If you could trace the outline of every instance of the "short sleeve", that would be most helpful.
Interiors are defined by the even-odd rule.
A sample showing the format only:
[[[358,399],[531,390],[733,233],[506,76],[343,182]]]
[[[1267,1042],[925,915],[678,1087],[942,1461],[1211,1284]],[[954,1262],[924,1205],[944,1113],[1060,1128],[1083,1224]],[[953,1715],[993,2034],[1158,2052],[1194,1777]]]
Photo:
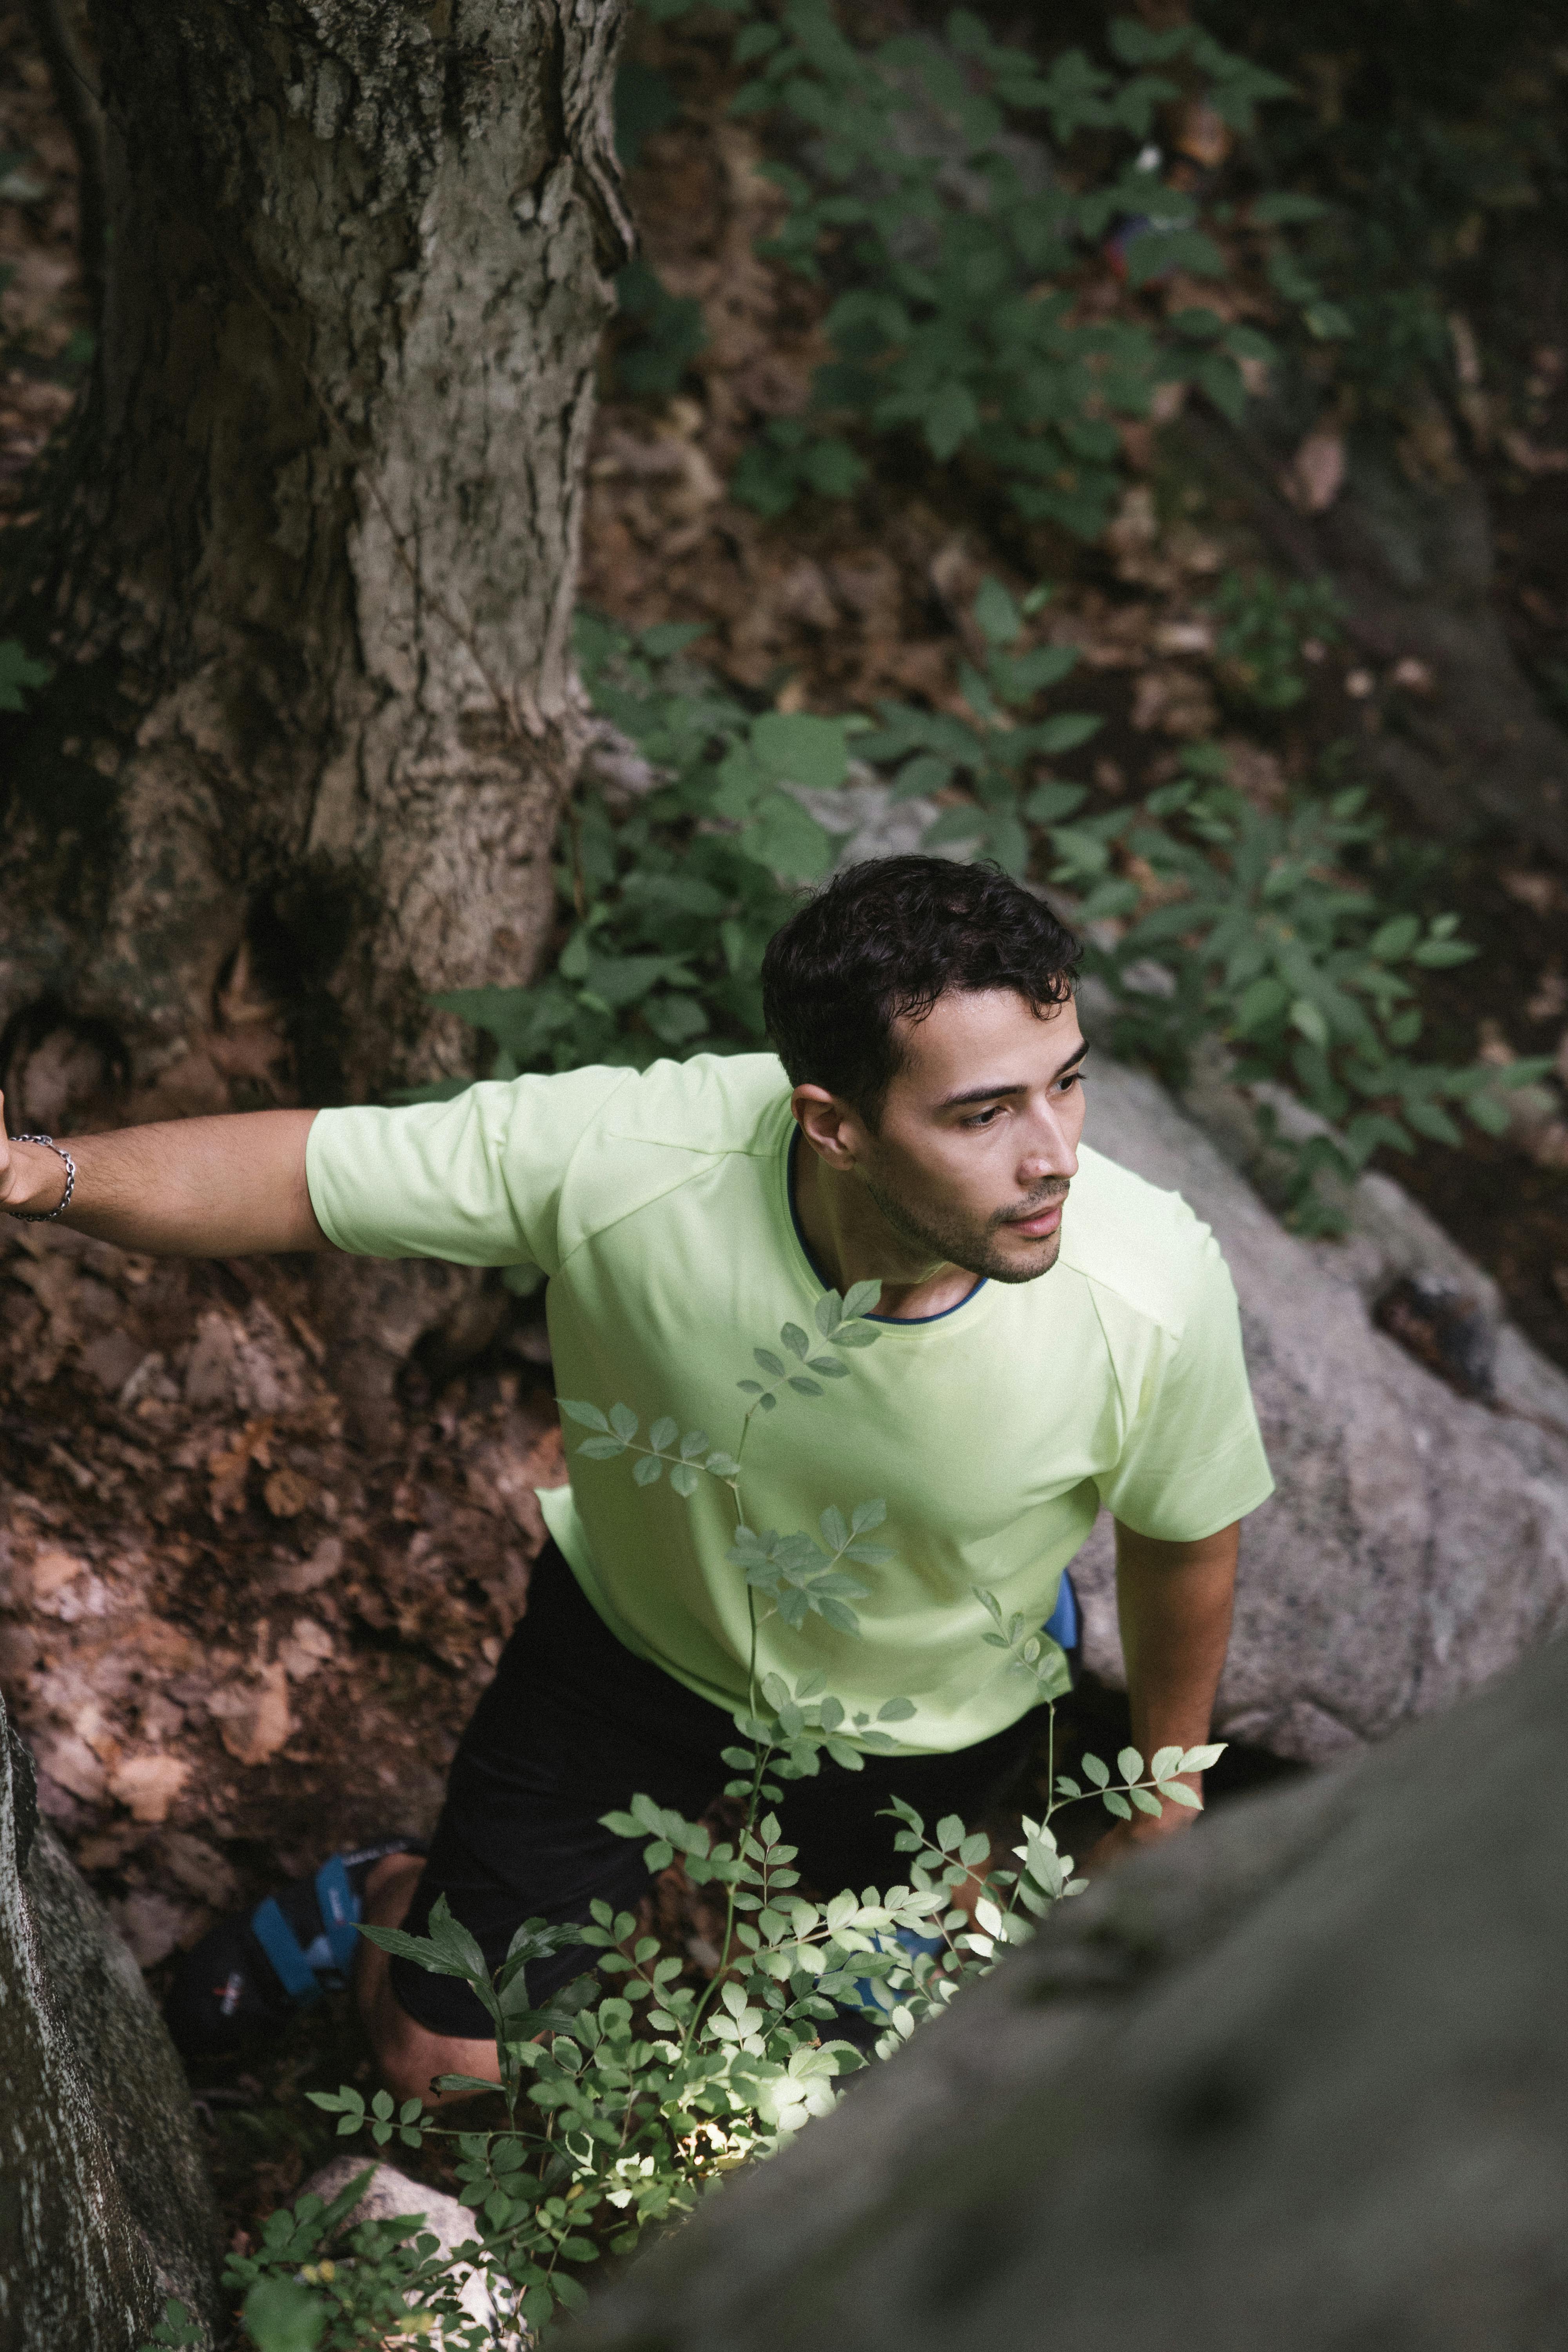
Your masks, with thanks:
[[[1147,1361],[1140,1394],[1127,1401],[1129,1415],[1125,1444],[1112,1469],[1098,1477],[1100,1499],[1117,1519],[1136,1532],[1159,1540],[1191,1543],[1216,1532],[1257,1507],[1273,1492],[1273,1481],[1259,1432],[1247,1370],[1234,1286],[1216,1242],[1205,1234],[1179,1338],[1163,1331]]]
[[[389,1108],[357,1107],[319,1112],[309,1134],[305,1169],[313,1209],[329,1241],[348,1253],[387,1258],[423,1256],[480,1265],[533,1265],[550,1276],[559,1268],[557,1233],[562,1186],[581,1141],[613,1095],[633,1075],[626,1069],[600,1066],[563,1074],[476,1084],[447,1102]]]

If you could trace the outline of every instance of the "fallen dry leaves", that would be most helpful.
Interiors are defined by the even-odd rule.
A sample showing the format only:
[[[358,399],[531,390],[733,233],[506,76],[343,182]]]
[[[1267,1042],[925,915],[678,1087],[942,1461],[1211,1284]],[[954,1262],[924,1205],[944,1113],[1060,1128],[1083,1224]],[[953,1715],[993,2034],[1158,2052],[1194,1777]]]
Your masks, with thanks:
[[[356,1330],[356,1355],[409,1350],[423,1324],[467,1302],[472,1330],[491,1335],[480,1370],[374,1416],[371,1440],[348,1425],[305,1273],[288,1265],[225,1268],[139,1260],[68,1233],[9,1224],[0,1229],[0,1684],[37,1761],[42,1804],[97,1879],[139,1957],[149,1962],[201,1932],[221,1905],[314,1864],[342,1842],[431,1826],[447,1756],[526,1595],[528,1569],[544,1534],[533,1487],[564,1475],[536,1321],[509,1306],[475,1320],[466,1291],[377,1289],[382,1319]],[[507,1351],[508,1315],[526,1352]]]

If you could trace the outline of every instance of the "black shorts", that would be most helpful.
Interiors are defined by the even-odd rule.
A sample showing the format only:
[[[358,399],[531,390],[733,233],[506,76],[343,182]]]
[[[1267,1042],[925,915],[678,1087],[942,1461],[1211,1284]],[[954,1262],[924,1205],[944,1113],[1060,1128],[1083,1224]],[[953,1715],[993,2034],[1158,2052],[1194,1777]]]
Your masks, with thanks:
[[[630,1909],[649,1885],[641,1847],[601,1827],[599,1817],[642,1792],[695,1820],[733,1775],[720,1752],[737,1739],[731,1717],[618,1643],[586,1600],[562,1553],[548,1542],[532,1570],[527,1608],[463,1737],[452,1766],[447,1797],[405,1927],[422,1935],[439,1895],[498,1968],[518,1926],[528,1917],[587,1922],[595,1897]],[[1038,1720],[1032,1715],[994,1738],[948,1755],[870,1759],[858,1774],[824,1760],[818,1777],[787,1783],[780,1815],[788,1840],[799,1846],[802,1880],[820,1895],[907,1881],[908,1860],[894,1853],[895,1822],[877,1817],[896,1792],[933,1822],[954,1811],[972,1826],[1006,1800],[1033,1748]],[[489,2040],[490,2021],[468,1985],[395,1958],[390,1971],[397,2001],[416,2021],[442,2035]],[[534,2001],[582,1972],[587,1954],[572,1947],[527,1970]]]

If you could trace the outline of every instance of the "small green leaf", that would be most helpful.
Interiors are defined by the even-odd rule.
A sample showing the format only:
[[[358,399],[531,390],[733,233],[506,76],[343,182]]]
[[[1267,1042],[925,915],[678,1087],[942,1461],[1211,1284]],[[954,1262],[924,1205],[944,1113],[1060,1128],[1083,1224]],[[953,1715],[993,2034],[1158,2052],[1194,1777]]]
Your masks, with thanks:
[[[244,2326],[259,2352],[314,2352],[321,2340],[329,2315],[328,2305],[307,2286],[290,2278],[265,2277],[257,2280],[247,2294],[241,2314]]]
[[[1296,1029],[1311,1044],[1325,1050],[1330,1043],[1330,1032],[1327,1021],[1320,1007],[1309,998],[1298,995],[1290,1003],[1289,1018]]]
[[[1025,813],[1034,824],[1050,825],[1076,813],[1087,797],[1086,787],[1054,782],[1040,785],[1030,794],[1025,804]]]
[[[994,578],[987,577],[982,583],[972,606],[974,621],[984,635],[994,645],[1009,646],[1016,640],[1023,626],[1022,617],[1015,599]]]
[[[1420,934],[1420,919],[1412,914],[1394,918],[1382,925],[1374,933],[1368,944],[1368,953],[1382,961],[1394,962],[1402,960],[1415,943]]]
[[[609,1423],[601,1409],[590,1402],[557,1399],[559,1408],[563,1415],[584,1426],[601,1433],[608,1431]]]
[[[1099,731],[1105,722],[1099,715],[1064,713],[1046,719],[1034,731],[1037,751],[1046,757],[1058,756],[1077,748]]]
[[[832,790],[844,783],[848,760],[843,720],[796,713],[765,712],[752,723],[751,748],[773,777],[810,789]]]
[[[25,693],[45,686],[54,674],[50,666],[29,656],[17,640],[8,638],[0,641],[0,711],[19,712],[25,709]]]

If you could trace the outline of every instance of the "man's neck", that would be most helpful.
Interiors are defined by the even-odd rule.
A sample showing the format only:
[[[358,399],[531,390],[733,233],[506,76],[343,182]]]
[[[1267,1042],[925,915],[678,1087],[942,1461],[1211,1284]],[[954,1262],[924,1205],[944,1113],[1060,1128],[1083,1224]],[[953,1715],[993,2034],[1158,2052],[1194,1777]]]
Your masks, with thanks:
[[[797,1133],[791,1153],[795,1208],[809,1255],[825,1282],[843,1294],[858,1282],[875,1278],[883,1286],[876,1313],[893,1319],[925,1319],[960,1305],[976,1288],[979,1278],[970,1270],[931,1259],[895,1234],[862,1183],[829,1169]]]

